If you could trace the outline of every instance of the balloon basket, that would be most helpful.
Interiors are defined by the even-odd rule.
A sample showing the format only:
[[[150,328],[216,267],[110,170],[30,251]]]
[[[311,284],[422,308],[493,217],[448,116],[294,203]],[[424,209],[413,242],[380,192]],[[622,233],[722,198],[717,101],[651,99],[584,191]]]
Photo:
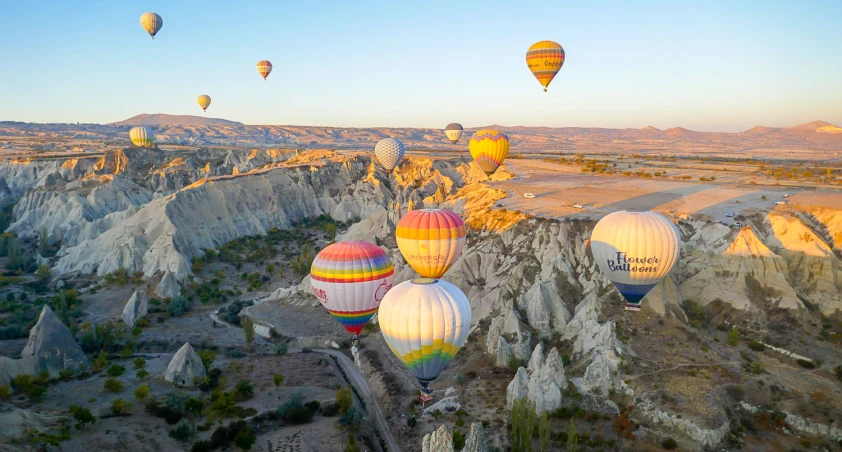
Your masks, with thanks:
[[[625,309],[625,310],[629,311],[633,311],[637,312],[640,311],[640,306],[635,304],[626,304]]]
[[[430,394],[423,391],[422,391],[420,396],[419,398],[422,404],[423,408],[427,402],[432,402],[433,398]]]

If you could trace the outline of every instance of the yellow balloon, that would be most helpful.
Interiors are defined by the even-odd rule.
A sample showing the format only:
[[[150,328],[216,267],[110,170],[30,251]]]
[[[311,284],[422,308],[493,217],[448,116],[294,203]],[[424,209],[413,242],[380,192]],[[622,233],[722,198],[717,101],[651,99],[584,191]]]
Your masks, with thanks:
[[[552,41],[541,41],[532,45],[528,50],[526,56],[526,61],[529,69],[532,73],[544,87],[544,92],[561,68],[565,59],[565,53],[561,45]]]
[[[208,108],[211,102],[211,98],[207,95],[202,94],[198,98],[198,103],[203,110],[204,112]]]
[[[141,126],[132,128],[129,133],[130,139],[135,146],[142,147],[152,147],[154,143],[155,139],[154,135],[151,130],[146,127]]]
[[[466,230],[463,220],[452,211],[440,209],[423,209],[410,211],[401,218],[396,228],[396,239],[399,250],[408,263],[424,278],[441,278],[459,258],[466,242]]]
[[[142,28],[154,39],[155,35],[159,32],[162,27],[163,23],[162,17],[155,13],[148,12],[141,15],[140,21]]]
[[[509,139],[505,134],[496,130],[484,129],[474,133],[469,140],[469,150],[472,157],[481,169],[488,175],[493,174],[506,158],[509,150]]]

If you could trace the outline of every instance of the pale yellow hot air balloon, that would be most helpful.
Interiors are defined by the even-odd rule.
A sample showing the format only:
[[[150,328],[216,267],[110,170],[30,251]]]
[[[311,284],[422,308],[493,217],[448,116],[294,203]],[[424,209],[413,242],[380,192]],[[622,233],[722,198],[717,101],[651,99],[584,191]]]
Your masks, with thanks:
[[[163,23],[162,17],[157,14],[152,12],[148,12],[143,14],[140,18],[140,24],[149,35],[154,39],[155,35],[161,30]]]
[[[668,274],[678,260],[680,248],[680,238],[676,227],[669,219],[658,213],[649,211],[638,212],[618,211],[610,214],[601,219],[594,228],[590,241],[590,245],[594,259],[602,272],[613,284],[627,301],[626,309],[637,311],[644,296]]]
[[[488,175],[493,174],[506,158],[509,150],[509,138],[503,133],[497,130],[485,129],[476,132],[472,135],[469,141],[469,150],[471,155],[479,167]]]
[[[198,103],[203,110],[204,112],[208,108],[211,102],[211,100],[210,96],[203,94],[198,97]]]
[[[427,385],[438,376],[456,354],[466,340],[471,324],[471,305],[462,291],[454,285],[439,279],[422,278],[401,283],[387,292],[379,307],[378,319],[383,337],[391,350],[412,372],[427,392]]]
[[[561,68],[565,59],[565,52],[561,45],[555,42],[545,40],[533,44],[528,50],[526,56],[526,61],[529,69],[538,80],[544,88],[545,93],[548,86]]]
[[[135,127],[130,130],[129,135],[130,139],[135,146],[142,147],[152,147],[154,143],[155,139],[154,135],[152,131],[146,127],[141,126],[139,127]]]

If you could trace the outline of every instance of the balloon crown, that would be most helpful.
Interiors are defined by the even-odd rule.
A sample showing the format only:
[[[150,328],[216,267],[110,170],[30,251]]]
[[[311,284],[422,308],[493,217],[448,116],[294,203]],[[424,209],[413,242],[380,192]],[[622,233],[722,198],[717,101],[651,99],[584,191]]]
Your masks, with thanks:
[[[421,285],[425,285],[434,284],[438,282],[438,280],[434,278],[418,278],[413,280],[412,281],[413,284]]]

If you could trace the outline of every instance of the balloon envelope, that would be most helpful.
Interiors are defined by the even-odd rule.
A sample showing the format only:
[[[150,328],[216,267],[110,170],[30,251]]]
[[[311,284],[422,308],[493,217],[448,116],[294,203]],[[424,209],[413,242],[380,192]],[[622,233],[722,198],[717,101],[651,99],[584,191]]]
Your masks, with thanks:
[[[198,97],[197,101],[200,106],[205,112],[207,108],[208,108],[211,102],[211,98],[207,95],[202,94]]]
[[[322,304],[349,332],[358,335],[370,318],[374,315],[387,291],[391,288],[394,270],[389,256],[378,246],[364,241],[336,242],[321,251],[315,258],[311,267],[311,286],[313,292]]]
[[[493,174],[506,158],[509,150],[509,138],[503,133],[497,130],[485,129],[476,132],[472,135],[469,141],[469,150],[473,158],[480,168],[488,175]]]
[[[441,278],[459,258],[466,242],[466,229],[463,220],[452,211],[440,209],[422,209],[410,211],[402,217],[397,226],[396,231],[397,244],[402,255],[412,267],[423,278]]]
[[[150,147],[154,144],[155,139],[154,135],[152,131],[146,127],[133,127],[129,133],[129,137],[134,145],[140,147]]]
[[[545,89],[545,93],[548,86],[561,68],[565,59],[565,53],[561,45],[552,41],[541,41],[532,45],[528,50],[526,56],[526,61],[529,69]]]
[[[405,146],[401,141],[394,138],[387,138],[378,142],[375,147],[375,155],[379,161],[387,171],[391,172],[400,162],[404,156],[405,152]]]
[[[618,211],[607,215],[598,222],[593,231],[590,244],[593,256],[602,273],[611,281],[627,301],[627,310],[639,310],[639,305],[643,297],[668,274],[678,260],[680,248],[680,241],[677,229],[671,221],[662,215],[651,211],[640,212]]]
[[[267,60],[262,60],[257,63],[257,69],[259,73],[265,80],[272,71],[272,63]]]
[[[160,30],[162,28],[163,22],[162,18],[157,13],[148,12],[143,14],[140,18],[140,24],[149,35],[154,39],[154,37]]]
[[[449,123],[445,129],[445,133],[448,139],[454,144],[458,142],[463,133],[463,128],[460,124],[456,123]]]
[[[378,319],[384,339],[392,351],[412,372],[424,388],[441,373],[465,342],[471,323],[471,306],[466,296],[454,285],[444,281],[435,279],[422,278],[401,283],[390,290],[383,299],[379,310]]]

